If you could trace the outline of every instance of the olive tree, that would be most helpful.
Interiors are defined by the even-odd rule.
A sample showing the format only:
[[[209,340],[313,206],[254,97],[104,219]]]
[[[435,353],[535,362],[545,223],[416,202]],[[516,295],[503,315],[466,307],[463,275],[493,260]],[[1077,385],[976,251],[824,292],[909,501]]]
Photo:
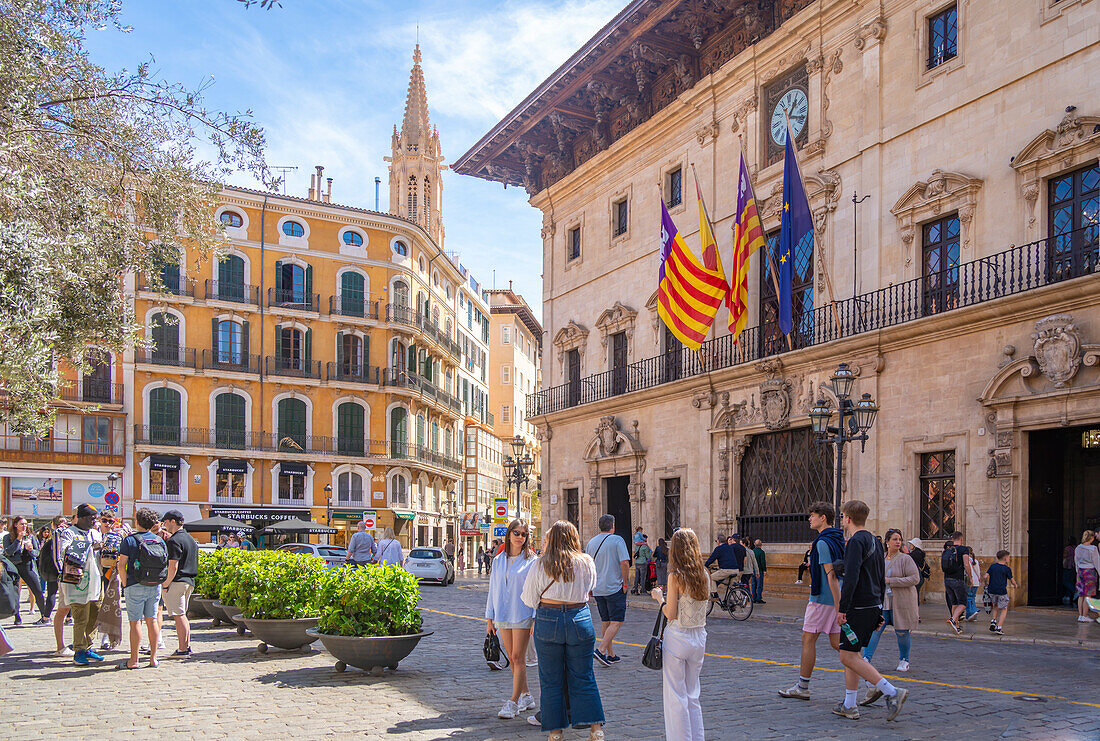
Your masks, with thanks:
[[[182,245],[190,245],[198,255],[212,256],[224,242],[224,231],[213,215],[219,186],[233,171],[249,172],[270,188],[275,185],[263,158],[264,136],[248,111],[233,113],[210,110],[203,102],[203,88],[192,90],[160,79],[143,63],[131,70],[107,71],[91,61],[84,44],[86,31],[98,28],[125,33],[119,19],[120,3],[114,0],[0,0],[0,386],[7,398],[0,405],[0,419],[14,432],[40,436],[48,433],[58,395],[59,367],[85,368],[98,351],[121,352],[143,336],[124,288],[126,275],[143,274],[155,280],[163,263],[179,262]]]

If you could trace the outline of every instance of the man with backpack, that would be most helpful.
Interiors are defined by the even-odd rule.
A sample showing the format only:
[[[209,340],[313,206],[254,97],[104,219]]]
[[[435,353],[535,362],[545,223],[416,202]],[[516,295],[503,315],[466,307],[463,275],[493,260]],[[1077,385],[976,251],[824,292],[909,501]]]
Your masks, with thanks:
[[[161,586],[168,576],[168,549],[163,539],[149,531],[159,523],[159,514],[148,507],[135,511],[135,522],[137,531],[125,537],[120,546],[117,566],[126,599],[126,609],[130,627],[130,660],[120,663],[120,668],[139,669],[139,648],[141,640],[141,623],[144,618],[148,630],[150,654],[149,667],[154,668],[158,666],[157,651],[160,640],[160,629],[156,614],[161,598]]]
[[[964,533],[958,530],[945,546],[941,556],[941,566],[944,576],[945,596],[950,615],[947,621],[956,635],[961,635],[962,631],[959,622],[966,608],[967,598],[966,574],[970,569],[971,556],[969,548],[963,545]]]
[[[82,504],[77,507],[73,523],[68,527],[56,532],[53,536],[56,540],[54,549],[57,560],[56,566],[60,575],[62,606],[68,606],[73,620],[73,638],[74,662],[83,666],[92,661],[102,661],[104,657],[91,649],[92,639],[95,633],[103,590],[98,552],[102,547],[102,535],[96,527],[97,509],[89,504]]]

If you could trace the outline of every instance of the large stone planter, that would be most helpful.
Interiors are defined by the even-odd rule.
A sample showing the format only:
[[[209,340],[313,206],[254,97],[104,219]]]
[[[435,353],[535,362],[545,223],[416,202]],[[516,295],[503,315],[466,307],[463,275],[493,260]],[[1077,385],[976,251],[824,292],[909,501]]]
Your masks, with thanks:
[[[267,653],[269,645],[288,650],[294,650],[306,648],[317,639],[306,632],[316,627],[319,621],[318,617],[311,617],[295,619],[266,619],[248,618],[242,616],[242,622],[251,631],[253,635],[261,640],[258,649],[261,653]]]
[[[417,634],[401,636],[371,637],[340,636],[319,633],[315,627],[306,631],[307,635],[320,640],[326,649],[338,660],[335,667],[338,672],[344,672],[349,665],[368,671],[375,676],[381,675],[384,667],[396,671],[399,662],[410,654],[421,639],[433,634],[434,631],[423,631]]]
[[[234,624],[231,618],[231,614],[237,614],[241,612],[240,607],[224,605],[220,601],[214,600],[207,607],[208,612],[213,616],[213,624],[215,627],[221,624],[231,625]]]
[[[207,605],[214,601],[198,595],[192,594],[188,604],[188,616],[194,618],[213,617],[207,608]]]

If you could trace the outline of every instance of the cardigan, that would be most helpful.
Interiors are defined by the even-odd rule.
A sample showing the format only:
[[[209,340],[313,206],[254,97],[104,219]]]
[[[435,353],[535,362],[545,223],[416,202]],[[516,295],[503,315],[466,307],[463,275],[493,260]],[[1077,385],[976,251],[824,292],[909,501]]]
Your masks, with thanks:
[[[917,628],[918,614],[918,598],[916,586],[920,583],[920,574],[915,562],[908,554],[900,552],[892,558],[886,558],[885,579],[887,588],[891,591],[885,596],[884,609],[891,609],[892,621],[896,630],[909,630]]]
[[[533,554],[528,559],[518,555],[509,564],[507,554],[503,552],[493,559],[486,605],[485,618],[504,623],[518,623],[535,618],[535,609],[524,604],[521,598],[529,574],[537,559]]]

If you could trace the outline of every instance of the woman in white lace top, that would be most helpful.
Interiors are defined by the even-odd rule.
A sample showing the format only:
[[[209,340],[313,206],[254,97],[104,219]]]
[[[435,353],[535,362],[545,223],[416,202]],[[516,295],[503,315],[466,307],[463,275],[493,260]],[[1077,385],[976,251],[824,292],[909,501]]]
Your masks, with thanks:
[[[669,552],[667,600],[659,586],[650,592],[654,599],[663,604],[661,609],[668,620],[663,639],[663,697],[666,737],[670,741],[705,741],[700,702],[700,675],[705,651],[706,637],[705,623],[710,587],[698,540],[693,530],[682,528],[672,535]]]

